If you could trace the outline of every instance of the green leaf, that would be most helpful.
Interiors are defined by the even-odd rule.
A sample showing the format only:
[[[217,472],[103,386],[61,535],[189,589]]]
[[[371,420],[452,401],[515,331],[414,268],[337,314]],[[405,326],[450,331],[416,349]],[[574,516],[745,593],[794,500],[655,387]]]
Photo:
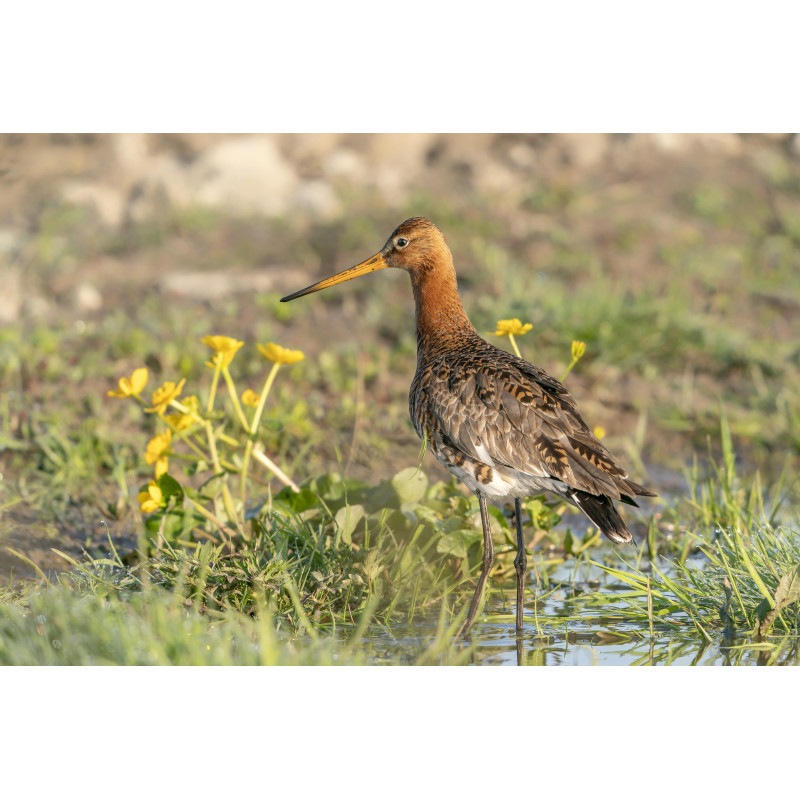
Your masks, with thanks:
[[[299,492],[292,491],[290,487],[285,487],[275,496],[275,500],[280,501],[288,508],[298,513],[302,512],[315,507],[320,504],[319,498],[315,492],[306,487],[302,487]]]
[[[428,485],[428,480],[426,475],[415,467],[409,467],[399,472],[392,478],[391,483],[401,502],[419,502],[423,498]]]
[[[487,509],[490,516],[494,518],[502,529],[510,530],[510,525],[502,510],[498,507],[490,504]]]
[[[793,567],[781,577],[775,592],[775,601],[783,607],[796,601],[800,595],[800,563]]]
[[[365,516],[365,508],[361,505],[346,505],[338,510],[334,518],[335,522],[342,534],[342,540],[348,544],[352,544],[352,534],[356,527]]]
[[[174,544],[182,535],[187,534],[197,525],[203,522],[203,518],[196,514],[191,509],[180,509],[161,512],[148,517],[145,523],[146,529],[153,535],[163,534],[165,540]]]
[[[307,487],[324,499],[329,505],[337,501],[343,501],[350,495],[363,492],[366,486],[363,482],[349,478],[343,478],[335,473],[331,473],[312,479],[307,483]]]
[[[437,552],[463,559],[466,558],[468,552],[471,546],[476,543],[482,541],[482,533],[474,530],[461,529],[441,535],[437,542]]]
[[[368,509],[372,512],[387,508],[395,508],[397,505],[397,495],[389,481],[383,480],[376,486],[369,489],[363,494],[363,500],[359,498]]]
[[[224,483],[225,484],[227,477],[225,472],[213,475],[206,480],[200,485],[199,490],[202,494],[209,498],[214,498],[221,494]]]
[[[184,490],[175,478],[166,473],[160,476],[156,482],[162,493],[164,501],[168,502],[171,497],[176,496],[181,502],[184,497]]]
[[[416,524],[422,523],[427,524],[436,529],[442,522],[440,515],[434,509],[430,508],[426,505],[415,504],[413,508],[407,508],[401,509],[404,513],[413,515],[413,522]]]
[[[760,603],[756,610],[760,623],[758,627],[758,632],[762,637],[767,633],[782,609],[798,600],[800,596],[800,564],[797,564],[784,574],[779,581],[774,596],[774,608],[769,601],[765,600]]]

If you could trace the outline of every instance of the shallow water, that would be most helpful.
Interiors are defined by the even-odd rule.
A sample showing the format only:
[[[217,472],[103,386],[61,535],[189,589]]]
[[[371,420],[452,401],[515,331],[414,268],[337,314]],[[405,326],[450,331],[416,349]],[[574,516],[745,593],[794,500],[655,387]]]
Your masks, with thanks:
[[[629,587],[614,583],[598,567],[582,564],[578,576],[573,568],[563,567],[550,573],[552,578],[567,587],[534,604],[530,592],[526,596],[524,629],[519,639],[515,634],[515,592],[490,591],[482,614],[477,618],[468,640],[475,647],[467,662],[477,665],[596,666],[671,665],[690,666],[775,664],[780,665],[800,665],[800,636],[770,637],[766,644],[751,643],[748,633],[744,631],[734,639],[726,639],[720,631],[710,631],[711,641],[706,640],[686,618],[686,633],[655,628],[651,637],[648,624],[631,623],[616,612],[625,602],[614,600],[614,591],[626,591]],[[374,624],[361,640],[374,664],[407,664],[415,662],[436,637],[438,614],[433,613],[428,617],[394,625],[390,629]],[[581,595],[572,596],[569,589],[597,589],[599,583],[608,599],[601,604],[582,602]],[[672,617],[671,622],[681,624],[681,617]]]
[[[500,622],[493,613],[484,621],[475,622],[469,640],[475,649],[468,663],[486,666],[607,666],[668,665],[691,666],[776,664],[781,665],[800,665],[800,637],[774,637],[769,640],[775,647],[751,644],[746,636],[726,642],[720,633],[708,643],[703,637],[688,633],[684,636],[656,631],[653,637],[631,625],[616,620],[611,616],[587,616],[585,621],[570,620],[561,628],[540,616],[538,633],[535,623],[527,618],[522,636],[515,637],[513,614],[502,614],[504,604],[493,601],[499,606],[495,610],[508,619]],[[362,645],[369,653],[371,662],[377,664],[413,664],[436,636],[436,618],[430,620],[394,626],[390,632],[378,627],[362,638]]]

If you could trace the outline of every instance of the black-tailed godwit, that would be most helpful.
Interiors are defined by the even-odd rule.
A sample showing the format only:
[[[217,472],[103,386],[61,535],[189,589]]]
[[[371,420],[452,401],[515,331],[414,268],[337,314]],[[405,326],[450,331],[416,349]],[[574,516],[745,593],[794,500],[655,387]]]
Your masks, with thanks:
[[[405,269],[411,277],[416,311],[417,367],[408,398],[413,426],[436,458],[478,496],[484,541],[482,569],[462,631],[468,629],[474,620],[495,555],[486,501],[501,503],[514,501],[516,514],[517,554],[514,562],[517,576],[516,629],[522,631],[524,586],[527,563],[521,520],[521,499],[545,491],[554,493],[581,510],[613,543],[632,542],[632,536],[614,505],[614,500],[636,506],[635,496],[654,496],[653,492],[633,481],[578,414],[575,403],[563,384],[538,367],[483,340],[468,319],[459,296],[452,256],[442,232],[429,220],[419,217],[406,220],[394,231],[381,250],[366,261],[281,299],[286,302],[385,267]]]

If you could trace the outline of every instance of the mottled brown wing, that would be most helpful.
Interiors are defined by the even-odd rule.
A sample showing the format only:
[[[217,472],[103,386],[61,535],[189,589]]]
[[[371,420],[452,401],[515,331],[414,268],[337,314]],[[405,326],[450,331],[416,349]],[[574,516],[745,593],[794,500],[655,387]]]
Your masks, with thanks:
[[[636,494],[651,494],[644,487],[627,480],[625,472],[611,454],[593,434],[577,412],[573,399],[562,384],[537,367],[484,343],[490,350],[484,353],[450,354],[432,368],[426,386],[425,417],[454,445],[469,456],[485,463],[490,459],[495,465],[508,467],[536,476],[553,477],[578,490],[628,501]]]

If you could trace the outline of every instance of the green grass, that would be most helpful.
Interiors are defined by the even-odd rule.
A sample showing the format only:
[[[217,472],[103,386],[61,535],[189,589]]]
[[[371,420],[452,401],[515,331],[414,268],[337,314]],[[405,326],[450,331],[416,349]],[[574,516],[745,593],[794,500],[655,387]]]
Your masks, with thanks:
[[[0,665],[361,665],[380,662],[380,657],[363,637],[377,604],[367,599],[353,623],[337,633],[335,624],[318,624],[317,612],[308,617],[306,609],[314,606],[282,564],[273,563],[246,582],[243,562],[220,564],[211,559],[220,555],[206,546],[194,556],[168,548],[161,556],[131,570],[118,557],[75,563],[75,570],[21,590],[3,590],[0,594]],[[408,664],[461,664],[472,658],[470,645],[452,646],[457,619],[451,623],[442,610],[437,627],[424,633],[406,655]],[[279,584],[272,582],[276,571],[280,576]]]
[[[310,624],[305,636],[289,636],[277,628],[266,604],[252,617],[229,609],[212,616],[202,612],[180,591],[168,592],[152,587],[125,596],[114,590],[86,592],[86,588],[67,585],[44,587],[26,595],[25,602],[0,602],[0,665],[210,665],[364,665],[372,662],[370,649],[360,641],[364,626],[356,626],[349,640],[317,634]],[[448,646],[453,633],[444,625],[439,633],[419,645],[411,663],[461,664],[471,656],[468,646],[456,651]]]
[[[687,621],[709,643],[716,631],[731,643],[738,637],[750,638],[766,647],[779,645],[774,636],[800,637],[800,522],[796,510],[785,507],[786,489],[782,481],[765,491],[757,474],[747,481],[738,476],[727,418],[723,414],[721,428],[722,464],[712,463],[712,469],[703,481],[698,478],[696,466],[690,477],[689,518],[693,530],[684,536],[684,545],[670,557],[651,560],[648,571],[598,564],[613,578],[634,588],[623,596],[628,604],[623,616],[642,625],[684,626]]]

